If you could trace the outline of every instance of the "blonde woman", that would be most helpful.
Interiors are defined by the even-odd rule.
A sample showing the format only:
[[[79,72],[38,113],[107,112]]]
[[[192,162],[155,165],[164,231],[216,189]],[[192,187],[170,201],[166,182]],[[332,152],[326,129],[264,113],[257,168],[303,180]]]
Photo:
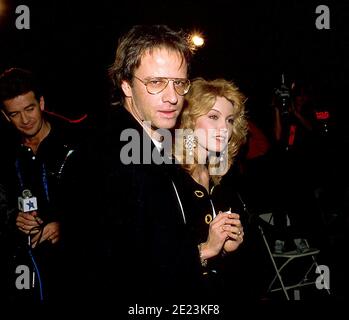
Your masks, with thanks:
[[[233,83],[223,79],[209,81],[202,78],[197,78],[192,81],[191,89],[185,98],[184,110],[180,119],[179,128],[176,135],[174,152],[176,160],[181,166],[174,178],[186,213],[187,223],[196,239],[204,274],[219,273],[219,262],[221,257],[231,253],[239,247],[243,241],[244,232],[240,217],[243,213],[243,207],[238,194],[227,178],[225,183],[223,178],[230,170],[242,145],[246,142],[247,128],[247,122],[245,118],[244,97]]]

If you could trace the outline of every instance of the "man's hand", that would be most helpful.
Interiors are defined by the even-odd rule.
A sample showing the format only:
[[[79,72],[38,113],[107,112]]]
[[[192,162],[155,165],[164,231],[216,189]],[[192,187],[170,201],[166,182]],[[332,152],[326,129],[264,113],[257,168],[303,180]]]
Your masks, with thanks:
[[[41,237],[40,234],[36,234],[31,241],[33,249],[34,248],[39,244],[47,240],[54,244],[58,242],[60,237],[60,224],[57,222],[50,222],[52,223],[48,223],[43,229]]]
[[[35,234],[39,232],[40,228],[39,229],[40,225],[44,222],[38,217],[36,210],[29,213],[25,213],[20,211],[17,216],[16,221],[16,225],[18,229],[28,235],[30,231],[31,234]]]

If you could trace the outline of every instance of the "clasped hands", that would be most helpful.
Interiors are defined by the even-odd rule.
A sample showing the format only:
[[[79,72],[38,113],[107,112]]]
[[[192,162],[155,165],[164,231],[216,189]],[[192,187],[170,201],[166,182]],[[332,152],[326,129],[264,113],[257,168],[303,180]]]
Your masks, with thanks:
[[[206,242],[201,245],[204,251],[203,255],[205,259],[213,257],[217,255],[223,251],[227,253],[235,251],[240,245],[243,241],[244,231],[240,220],[240,216],[236,213],[220,212],[212,221],[209,226],[209,234]]]

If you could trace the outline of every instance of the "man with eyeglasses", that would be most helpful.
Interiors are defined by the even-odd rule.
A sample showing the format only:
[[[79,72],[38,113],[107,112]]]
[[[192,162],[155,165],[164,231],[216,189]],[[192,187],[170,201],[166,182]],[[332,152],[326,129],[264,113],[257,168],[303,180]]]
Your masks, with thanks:
[[[120,39],[114,62],[109,71],[117,92],[121,93],[121,98],[100,131],[97,140],[97,146],[91,148],[96,157],[92,157],[87,180],[94,181],[92,188],[96,194],[89,198],[88,203],[96,202],[89,209],[93,216],[84,219],[94,225],[86,230],[93,230],[93,244],[97,252],[92,258],[90,248],[88,253],[89,269],[96,272],[94,276],[99,284],[103,284],[103,288],[92,294],[92,298],[114,299],[116,295],[126,302],[128,307],[132,304],[187,301],[178,298],[190,297],[197,287],[201,271],[200,259],[197,245],[187,229],[185,214],[171,177],[171,165],[163,163],[159,164],[152,158],[149,164],[144,162],[144,154],[150,150],[159,159],[163,140],[160,130],[170,130],[174,128],[183,106],[184,96],[189,90],[188,67],[193,52],[185,34],[181,32],[176,32],[163,25],[146,26],[136,25]],[[140,156],[140,163],[124,164],[122,150],[130,141],[131,136],[138,144],[137,151]],[[126,131],[137,134],[123,138]],[[83,187],[92,185],[87,183]]]

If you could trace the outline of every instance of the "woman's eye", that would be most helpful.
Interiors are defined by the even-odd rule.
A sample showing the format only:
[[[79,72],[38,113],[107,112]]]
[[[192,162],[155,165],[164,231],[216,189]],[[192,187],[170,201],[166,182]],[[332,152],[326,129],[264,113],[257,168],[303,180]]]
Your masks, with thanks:
[[[209,118],[215,120],[219,119],[218,118],[218,116],[216,115],[210,115]]]

